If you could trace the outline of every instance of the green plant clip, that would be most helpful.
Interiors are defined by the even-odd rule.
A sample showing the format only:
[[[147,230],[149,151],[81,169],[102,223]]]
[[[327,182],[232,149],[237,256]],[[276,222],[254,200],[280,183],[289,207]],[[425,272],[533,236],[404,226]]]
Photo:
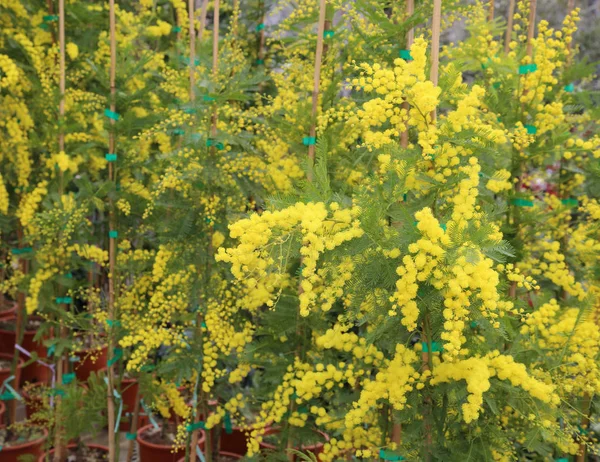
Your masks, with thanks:
[[[528,135],[529,134],[535,135],[537,133],[537,129],[536,127],[532,125],[527,124],[523,126],[527,131]]]
[[[511,204],[512,204],[519,207],[533,207],[533,205],[534,205],[532,200],[529,200],[517,198],[511,200]]]
[[[431,348],[432,352],[442,352],[443,350],[442,344],[439,342],[431,342]],[[427,342],[422,342],[422,351],[426,353],[430,352],[429,351],[429,347]]]
[[[500,87],[501,83],[502,82],[493,82],[492,84],[492,88],[497,89]]]
[[[14,398],[14,397],[10,391],[7,390],[0,394],[0,400],[5,401],[13,400]]]
[[[401,456],[397,454],[395,454],[389,451],[383,450],[385,449],[380,449],[379,456],[382,459],[388,461],[401,461],[406,460]]]
[[[57,304],[68,304],[72,303],[73,300],[72,297],[58,297],[55,299]]]
[[[335,31],[333,30],[324,30],[323,35],[323,37],[327,39],[328,38],[333,38],[335,34]]]
[[[55,396],[59,396],[63,397],[67,395],[66,394],[64,390],[57,389],[54,389],[50,390],[50,393]]]
[[[264,65],[264,59],[257,59],[256,62],[257,65]]]
[[[578,200],[574,198],[567,198],[561,200],[561,203],[569,207],[577,207],[579,204]]]
[[[219,150],[225,149],[223,143],[222,143],[210,138],[206,140],[206,146],[209,147],[215,147]]]
[[[182,30],[181,26],[173,26],[172,28],[172,32],[174,33],[178,33],[182,31]]]
[[[122,348],[115,348],[114,351],[114,356],[110,359],[108,360],[107,365],[110,367],[114,365],[123,355],[123,351]]]
[[[208,95],[204,95],[203,97],[203,101],[208,102],[216,101],[215,100],[215,98]]]
[[[73,278],[73,274],[70,272],[66,273],[64,275],[66,278],[71,279]]]
[[[136,440],[137,436],[136,433],[131,433],[127,432],[125,435],[126,439],[130,441]]]
[[[205,423],[202,421],[200,421],[195,423],[187,425],[186,428],[186,429],[188,432],[192,432],[198,429],[200,429],[204,430],[205,428]]]
[[[194,114],[196,113],[196,109],[194,108],[187,108],[183,110],[184,113],[189,114]]]
[[[571,83],[569,84],[564,86],[564,91],[569,93],[573,93],[574,91],[574,87],[573,83]]]
[[[263,23],[256,25],[256,31],[259,32],[265,28],[265,24]]]
[[[317,144],[316,143],[316,137],[308,136],[309,137],[304,137],[302,141],[305,146],[309,146]]]
[[[11,253],[14,255],[17,255],[29,253],[33,252],[33,249],[30,247],[26,247],[22,248],[15,248],[11,249]]]
[[[59,20],[59,16],[57,15],[46,15],[44,16],[43,17],[43,21],[47,23],[50,22],[58,21]]]
[[[116,239],[118,236],[118,231],[114,230],[110,230],[109,233],[109,238]]]
[[[117,113],[109,109],[105,109],[104,114],[107,117],[113,120],[118,121],[120,117],[121,116]]]
[[[401,49],[399,52],[399,57],[402,59],[407,60],[405,61],[411,60],[413,59],[411,55],[410,50],[405,49]]]
[[[202,322],[201,325],[201,327],[207,329],[207,326],[205,322]]]
[[[50,345],[52,346],[48,347],[47,352],[48,357],[50,357],[54,354],[56,347],[56,345]]]
[[[76,377],[74,373],[67,373],[62,376],[62,380],[63,384],[67,385],[71,383],[75,380]]]
[[[105,160],[108,162],[116,162],[117,160],[117,154],[115,153],[109,153],[105,154]]]
[[[523,65],[519,66],[518,71],[518,75],[522,75],[534,72],[538,69],[536,64],[525,64],[527,65]]]
[[[470,325],[471,329],[474,329],[478,327],[478,322],[476,321],[471,321]]]
[[[554,460],[556,461],[554,462],[569,462],[569,459],[567,458],[559,458]]]
[[[174,135],[184,135],[184,130],[177,128],[179,129],[174,129],[173,132]]]
[[[120,320],[113,320],[107,319],[106,322],[108,326],[113,327],[120,327],[121,325],[121,324]]]

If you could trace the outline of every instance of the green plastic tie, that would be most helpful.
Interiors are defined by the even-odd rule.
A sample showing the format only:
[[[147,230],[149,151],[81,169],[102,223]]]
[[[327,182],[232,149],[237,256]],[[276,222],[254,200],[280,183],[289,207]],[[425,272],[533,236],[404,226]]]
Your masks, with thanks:
[[[316,143],[316,137],[308,136],[310,137],[304,137],[302,142],[305,146],[309,146],[317,144]]]
[[[109,233],[109,238],[116,239],[118,236],[118,231],[114,230],[110,230]]]
[[[76,377],[74,373],[67,373],[62,376],[62,380],[63,384],[67,385],[73,382],[74,379],[75,381],[75,377]]]
[[[215,98],[208,95],[204,95],[203,97],[203,101],[208,102],[216,101],[215,100]]]
[[[406,460],[401,456],[392,452],[381,449],[379,453],[379,457],[382,459],[389,461],[401,461]]]
[[[497,89],[500,87],[501,83],[502,82],[493,82],[492,84],[492,88]]]
[[[187,108],[182,111],[187,114],[192,114],[196,113],[196,109],[194,108]]]
[[[189,432],[192,432],[199,429],[205,430],[205,424],[203,421],[199,421],[199,422],[194,423],[186,426],[186,430]]]
[[[105,160],[108,162],[116,162],[117,160],[117,154],[115,153],[109,153],[105,154]]]
[[[73,274],[70,272],[69,272],[64,275],[64,276],[69,279],[72,279],[73,278]]]
[[[172,28],[172,32],[174,33],[178,33],[181,32],[182,29],[181,26],[173,26]]]
[[[470,326],[473,330],[474,329],[478,327],[478,322],[476,321],[471,321]]]
[[[564,86],[564,90],[569,93],[573,93],[574,91],[574,87],[573,83],[571,83],[569,84]]]
[[[59,304],[69,304],[73,302],[72,297],[57,297],[56,299],[56,303]]]
[[[223,143],[222,143],[210,138],[206,140],[206,145],[207,147],[211,147],[211,146],[215,147],[219,150],[225,149]]]
[[[107,117],[113,120],[118,121],[120,117],[121,116],[117,113],[109,109],[105,109],[104,114]]]
[[[263,23],[256,25],[256,31],[259,32],[265,28],[265,24]]]
[[[201,325],[201,327],[207,329],[207,326],[205,322],[202,322]]]
[[[174,131],[173,129],[173,134],[178,135],[184,135],[184,133],[185,133],[183,129],[175,129]]]
[[[524,125],[524,127],[526,130],[528,134],[530,134],[534,135],[537,133],[537,129],[535,126],[527,124],[528,125]]]
[[[117,327],[121,326],[121,324],[120,320],[113,320],[107,319],[106,322],[110,327]]]
[[[511,204],[512,204],[519,207],[533,207],[533,201],[531,200],[516,198],[518,199],[513,199],[511,200]]]
[[[52,22],[60,20],[58,15],[46,15],[44,16],[43,17],[43,21],[46,22]]]
[[[328,38],[333,38],[335,34],[335,31],[333,30],[324,30],[323,35],[323,37],[327,39]]]
[[[431,342],[431,348],[432,352],[442,352],[443,348],[440,342]],[[428,353],[429,351],[429,347],[427,342],[422,342],[422,351]]]
[[[556,461],[554,462],[569,462],[569,459],[567,458],[559,458],[554,460]]]
[[[123,351],[122,348],[115,348],[114,351],[114,355],[109,361],[108,359],[107,365],[110,367],[114,365],[123,355]]]
[[[59,396],[63,397],[67,395],[66,394],[64,390],[57,389],[54,389],[50,390],[50,393],[55,396]]]
[[[50,345],[52,346],[48,347],[47,352],[48,357],[50,357],[54,354],[56,347],[56,345]]]
[[[411,55],[410,50],[405,49],[401,49],[399,52],[399,56],[400,58],[408,61],[413,59]]]
[[[232,434],[233,432],[231,417],[228,411],[227,411],[224,417],[224,424],[225,432],[228,434]]]
[[[526,64],[528,65],[523,65],[519,66],[518,71],[519,74],[522,75],[534,72],[538,69],[536,64]]]
[[[579,203],[577,199],[573,198],[568,198],[566,199],[562,199],[561,202],[562,204],[567,206],[570,207],[575,207],[579,205]]]
[[[257,65],[264,65],[264,59],[257,59],[256,62]]]
[[[136,433],[131,433],[127,432],[125,436],[127,440],[131,441],[136,440],[137,436]]]
[[[15,248],[11,249],[11,253],[14,255],[17,255],[29,253],[33,252],[33,249],[30,247],[26,247],[22,248]]]

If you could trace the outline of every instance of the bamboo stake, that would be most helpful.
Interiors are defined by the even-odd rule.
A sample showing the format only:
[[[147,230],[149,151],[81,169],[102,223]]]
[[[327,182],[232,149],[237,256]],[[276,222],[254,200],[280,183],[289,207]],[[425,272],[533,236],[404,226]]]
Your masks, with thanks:
[[[507,20],[507,28],[505,34],[504,52],[507,53],[510,51],[510,44],[512,35],[514,18],[515,0],[510,0],[508,9]]]
[[[259,33],[258,58],[259,61],[264,61],[265,54],[264,53],[264,48],[266,39],[265,30],[264,26],[266,17],[266,11],[262,0],[259,4],[259,9],[262,13],[261,18],[261,23],[262,27]]]
[[[406,49],[409,50],[413,44],[414,40],[414,28],[410,28],[407,34],[406,41]],[[403,131],[401,135],[401,145],[403,148],[407,148],[409,143],[409,134],[408,127],[405,128],[407,129]],[[406,16],[409,17],[414,13],[414,0],[407,0],[406,5]],[[409,109],[409,105],[408,102],[403,103],[403,107],[408,113]]]
[[[188,15],[189,21],[190,48],[189,65],[189,76],[190,84],[189,95],[190,101],[192,104],[195,100],[195,61],[196,57],[195,48],[195,40],[196,36],[194,26],[194,0],[188,0],[188,7],[189,11]]]
[[[114,365],[107,365],[107,372],[108,381],[107,390],[108,435],[109,457],[109,462],[117,462],[116,457],[115,418],[115,405],[113,392],[115,380],[114,373]],[[116,113],[116,33],[115,0],[109,0],[110,54],[110,110]],[[108,282],[108,319],[115,320],[115,301],[116,237],[109,235],[109,268],[110,276]],[[116,142],[114,131],[115,120],[111,118],[110,122],[111,126],[109,133],[109,153],[115,153]],[[115,230],[115,213],[113,201],[109,198],[109,224],[110,230]],[[108,336],[108,349],[109,353],[114,352],[114,335],[113,328],[109,326],[111,330]],[[108,162],[108,171],[109,181],[115,181],[116,173],[112,162]]]
[[[567,45],[567,67],[571,65],[572,59],[572,52],[573,40],[571,40]],[[568,1],[567,10],[567,14],[572,14],[572,13],[575,8],[576,3],[575,0],[570,0]]]
[[[319,7],[319,18],[317,34],[317,44],[315,58],[314,83],[313,87],[312,98],[311,125],[309,135],[312,139],[316,138],[316,122],[318,106],[318,102],[320,83],[323,49],[326,9],[326,0],[320,0]],[[308,154],[309,162],[311,166],[314,164],[315,151],[315,144],[309,144],[308,149]],[[308,180],[312,181],[312,175],[309,170]]]
[[[58,141],[59,147],[59,151],[64,151],[64,129],[62,125],[64,121],[65,105],[65,90],[66,86],[65,79],[65,21],[64,0],[59,0],[59,91],[60,95],[59,110],[59,122],[60,120]],[[55,398],[55,415],[59,417],[55,430],[55,440],[54,444],[55,448],[54,458],[55,462],[61,462],[66,456],[66,443],[64,440],[64,429],[60,422],[61,408],[62,408],[61,397],[57,395]],[[61,354],[57,359],[57,378],[57,386],[62,385],[62,378],[64,371],[64,360]],[[63,174],[61,170],[60,174],[59,195],[62,195],[63,189]],[[66,329],[61,325],[58,332],[61,339],[66,336]]]
[[[139,378],[138,380],[138,386],[136,392],[135,401],[130,428],[130,433],[134,434],[137,432],[138,426],[140,407],[140,393]],[[135,440],[129,440],[128,445],[127,456],[126,461],[131,462],[133,457],[134,448]]]
[[[439,79],[439,52],[440,44],[441,22],[441,0],[434,0],[433,7],[432,27],[431,28],[432,33],[431,50],[431,62],[430,79],[436,87]],[[432,123],[435,123],[437,112],[435,108],[431,115],[432,117]]]
[[[201,8],[200,21],[200,26],[198,32],[198,37],[201,41],[202,39],[206,24],[206,19],[208,4],[208,0],[203,0]]]
[[[529,22],[528,24],[527,47],[527,56],[532,57],[533,49],[533,45],[532,41],[534,36],[535,28],[536,10],[537,4],[537,0],[530,0]]]
[[[489,21],[493,21],[494,17],[494,10],[495,6],[494,4],[494,0],[490,0],[489,6],[488,19]]]

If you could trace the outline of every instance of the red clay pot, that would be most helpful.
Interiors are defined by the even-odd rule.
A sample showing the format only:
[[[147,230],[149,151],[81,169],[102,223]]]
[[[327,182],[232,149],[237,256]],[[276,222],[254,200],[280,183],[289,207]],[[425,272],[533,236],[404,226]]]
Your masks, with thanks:
[[[243,458],[244,457],[238,454],[232,453],[225,451],[221,451],[220,450],[219,455],[223,457],[228,457],[230,458],[239,460]],[[196,462],[198,457],[194,458],[190,457],[191,462]],[[179,462],[185,462],[185,456],[178,461]]]
[[[51,369],[36,362],[24,367],[21,373],[21,384],[27,382],[33,383],[36,382],[51,384]],[[47,355],[47,348],[40,342],[33,341],[38,330],[25,330],[23,340],[21,346],[27,351],[37,353],[37,356],[43,360]],[[0,352],[4,353],[13,354],[15,349],[16,337],[14,330],[0,329]],[[16,323],[16,316],[0,319],[1,322],[7,322]],[[21,356],[25,361],[31,359],[22,353]]]
[[[230,434],[226,433],[224,429],[221,430],[220,442],[220,446],[224,451],[228,453],[232,453],[237,455],[242,456],[246,455],[247,451],[247,443],[248,439],[246,434],[241,428],[237,427],[233,427]]]
[[[164,445],[159,445],[145,441],[141,436],[145,431],[153,426],[152,424],[140,428],[137,432],[137,440],[139,447],[139,462],[177,462],[181,457],[185,457],[186,448],[182,447],[172,453],[172,446]],[[205,435],[204,431],[200,430],[198,445],[203,449],[205,440]]]
[[[18,305],[16,301],[9,300],[5,298],[2,300],[0,300],[0,320],[1,320],[15,316],[18,308]]]
[[[30,441],[19,445],[11,446],[4,446],[2,449],[0,459],[4,462],[19,462],[20,460],[24,460],[24,456],[33,456],[35,458],[42,456],[45,441],[48,436],[48,431],[42,428],[43,436],[36,440]]]
[[[24,361],[19,358],[19,359],[15,373],[15,378],[9,383],[13,388],[17,388],[20,380],[21,372]],[[0,368],[0,383],[2,383],[11,376],[11,370],[10,366],[7,368]],[[0,353],[0,359],[10,361],[12,365],[13,358],[13,354]]]
[[[104,451],[107,453],[109,452],[109,448],[106,446],[94,444],[86,444],[87,447],[95,449],[99,449]],[[50,456],[49,460],[52,460],[52,457],[55,451],[54,449],[50,450],[50,451],[45,453],[39,458],[38,462],[45,462],[46,460],[46,456],[48,455]],[[73,449],[77,447],[77,445],[75,444],[69,444],[66,449]]]
[[[323,443],[319,443],[309,446],[303,446],[303,445],[299,448],[293,448],[299,451],[309,451],[313,453],[318,459],[318,455],[322,453],[324,448],[324,444],[329,441],[329,436],[321,431],[315,431],[323,437],[324,441]],[[260,448],[264,450],[273,451],[277,449],[276,446],[269,443],[263,441],[259,443]],[[267,435],[276,434],[280,432],[280,430],[276,428],[268,428],[265,433],[265,437]],[[298,460],[297,456],[294,455],[294,461]]]
[[[74,363],[74,371],[78,380],[82,382],[87,382],[88,377],[90,376],[92,372],[98,372],[107,366],[107,352],[108,346],[104,346],[99,349],[95,348],[84,349],[73,353],[73,355],[79,357],[79,361]]]

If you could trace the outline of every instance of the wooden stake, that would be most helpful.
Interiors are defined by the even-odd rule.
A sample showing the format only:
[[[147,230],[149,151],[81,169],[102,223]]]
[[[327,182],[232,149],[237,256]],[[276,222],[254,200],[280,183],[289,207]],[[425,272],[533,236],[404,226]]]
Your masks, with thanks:
[[[134,434],[138,431],[138,426],[140,407],[140,401],[141,397],[140,395],[140,391],[139,378],[136,392],[135,401],[130,429],[130,433]],[[128,462],[132,461],[135,443],[135,440],[129,440],[128,445],[127,456],[126,461]]]
[[[489,6],[488,19],[489,21],[493,21],[494,17],[494,0],[490,0]]]
[[[203,0],[202,2],[200,18],[200,26],[198,32],[198,37],[201,41],[203,36],[203,35],[206,25],[206,20],[208,4],[208,0]]]
[[[326,9],[326,0],[320,0],[319,7],[319,18],[317,34],[317,44],[315,58],[314,80],[312,98],[311,125],[309,135],[312,139],[316,139],[316,123],[318,107],[318,101],[320,84],[321,68],[323,52],[324,32]],[[308,154],[309,162],[311,166],[314,164],[315,151],[315,144],[309,144],[308,149]],[[312,180],[310,172],[308,180]]]
[[[534,36],[536,15],[537,0],[530,0],[529,22],[528,26],[527,43],[527,56],[532,57],[533,49],[533,45],[532,41]]]
[[[114,365],[107,365],[107,376],[108,380],[107,389],[108,438],[109,454],[109,462],[116,462],[115,413],[115,405],[113,392],[115,384]],[[116,31],[115,0],[109,0],[110,53],[110,110],[116,113]],[[110,275],[108,281],[108,320],[116,320],[115,313],[116,243],[116,237],[109,235],[109,269]],[[110,119],[111,129],[109,133],[109,153],[115,153],[116,143],[114,131],[115,119]],[[109,198],[109,230],[115,230],[116,226],[115,213],[113,201]],[[113,327],[109,326],[108,349],[109,354],[113,354],[115,343]],[[109,181],[116,181],[116,173],[112,162],[108,162]]]
[[[573,40],[571,40],[567,45],[567,67],[571,65],[572,59],[572,52]],[[570,0],[568,1],[567,10],[567,14],[572,14],[572,13],[575,8],[576,4],[575,0]]]
[[[412,27],[408,32],[406,38],[406,49],[409,51],[414,42],[414,30]],[[409,143],[409,133],[408,128],[402,132],[401,137],[401,145],[403,148],[407,148]],[[414,0],[407,0],[406,5],[406,17],[410,17],[414,12]],[[408,102],[403,103],[403,108],[408,112],[409,110],[409,106]],[[394,434],[394,432],[391,433]]]
[[[438,85],[439,75],[439,54],[440,44],[441,22],[441,0],[434,0],[433,7],[433,13],[431,31],[432,31],[431,52],[431,62],[430,79],[436,87]],[[431,115],[433,124],[436,121],[437,111],[433,110]]]
[[[195,100],[195,61],[196,57],[195,48],[195,40],[196,38],[194,22],[194,15],[195,11],[194,6],[194,0],[188,0],[188,7],[189,29],[190,41],[189,45],[190,49],[189,64],[189,78],[190,84],[189,95],[190,101],[192,104]]]
[[[507,28],[505,34],[505,38],[504,49],[505,53],[509,53],[510,49],[509,45],[511,41],[512,36],[514,15],[515,4],[515,0],[510,0],[508,9],[507,20]]]

